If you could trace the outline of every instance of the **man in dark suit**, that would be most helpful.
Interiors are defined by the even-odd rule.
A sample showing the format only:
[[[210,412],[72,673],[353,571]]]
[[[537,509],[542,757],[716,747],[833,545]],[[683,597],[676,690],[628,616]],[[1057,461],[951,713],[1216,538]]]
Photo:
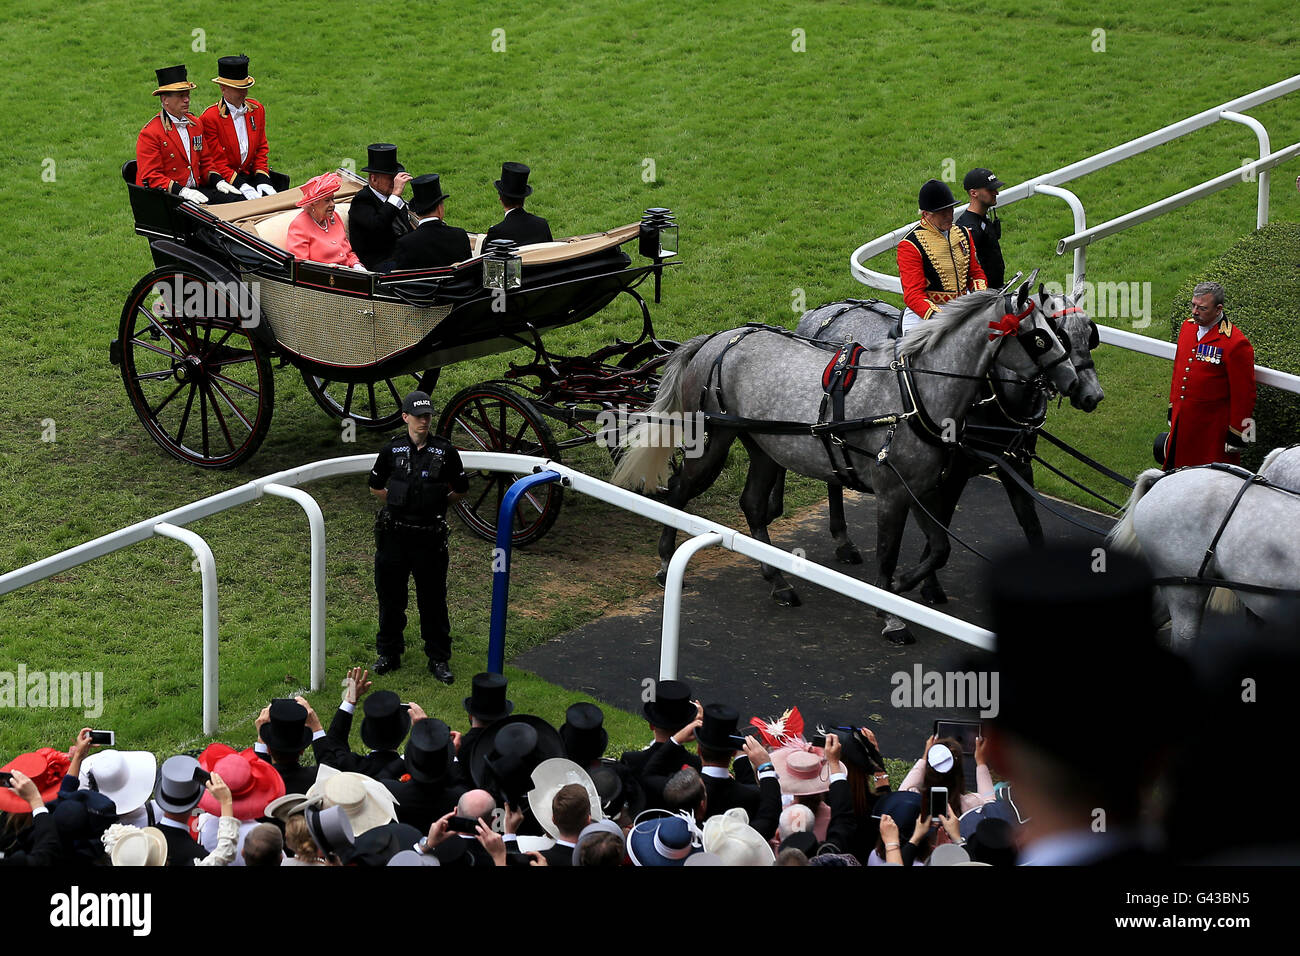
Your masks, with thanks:
[[[196,759],[186,755],[176,755],[165,761],[160,769],[154,801],[164,816],[158,820],[158,827],[167,844],[167,866],[189,866],[206,857],[209,852],[190,836],[188,823],[205,790],[205,784],[200,781],[203,773]],[[206,788],[220,804],[222,817],[233,817],[233,796],[229,788],[214,771],[208,777]]]
[[[505,212],[503,220],[489,229],[484,240],[485,244],[497,239],[511,239],[519,246],[553,241],[547,219],[526,212],[523,207],[524,201],[534,190],[527,182],[530,168],[522,163],[507,162],[502,165],[501,178],[494,183]]]
[[[324,736],[318,717],[302,697],[294,700],[277,699],[261,712],[256,722],[259,739],[255,745],[258,756],[271,763],[284,781],[287,793],[305,793],[316,780],[318,768],[314,765],[301,765],[300,758],[317,734]]]
[[[323,763],[345,772],[357,772],[379,779],[399,779],[408,771],[397,748],[406,737],[414,717],[424,717],[423,711],[412,712],[416,705],[403,705],[395,693],[381,690],[364,701],[361,739],[372,751],[362,757],[350,750],[348,742],[355,705],[371,686],[364,668],[356,667],[348,672],[349,687],[325,735],[314,740],[312,744],[318,764]]]
[[[548,866],[572,866],[574,849],[582,830],[591,822],[591,808],[590,797],[585,786],[578,783],[564,785],[558,790],[552,802],[552,819],[558,835],[554,846],[540,852]]]
[[[711,704],[704,707],[701,718],[676,734],[648,761],[643,775],[649,780],[669,776],[681,768],[689,756],[683,745],[688,741],[693,730],[701,763],[700,771],[707,793],[707,816],[714,816],[734,807],[743,807],[751,819],[757,814],[760,800],[760,788],[754,783],[738,781],[729,768],[739,748],[738,711],[723,704]]]
[[[351,200],[348,221],[348,238],[353,250],[367,269],[377,271],[392,259],[398,238],[411,232],[413,228],[406,205],[401,196],[406,184],[413,179],[397,160],[396,145],[380,143],[368,146],[368,165],[361,170],[368,174],[368,187],[357,193]]]
[[[410,780],[384,779],[383,783],[396,799],[398,820],[426,833],[433,823],[453,808],[464,791],[451,777],[453,750],[450,728],[441,720],[426,717],[413,723],[405,753],[405,763]]]
[[[643,705],[643,712],[654,737],[653,742],[644,750],[624,752],[620,760],[632,769],[638,777],[642,777],[647,763],[657,750],[675,734],[695,719],[697,708],[690,698],[689,686],[684,682],[673,680],[658,681],[655,687],[654,698]],[[698,757],[687,753],[685,760],[698,770],[701,765]]]
[[[447,225],[443,220],[445,208],[444,204],[449,195],[442,192],[439,174],[426,174],[411,181],[414,191],[410,210],[420,219],[416,230],[397,239],[393,269],[429,268],[448,265],[468,260],[472,255],[470,242],[465,230]]]

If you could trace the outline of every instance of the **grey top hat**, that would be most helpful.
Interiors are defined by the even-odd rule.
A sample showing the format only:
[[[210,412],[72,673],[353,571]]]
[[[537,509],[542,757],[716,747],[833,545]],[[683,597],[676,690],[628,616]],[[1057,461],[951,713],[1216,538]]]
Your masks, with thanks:
[[[158,781],[155,788],[155,802],[166,812],[185,813],[197,806],[204,792],[204,785],[196,775],[196,771],[202,772],[198,762],[194,757],[186,755],[177,755],[167,759],[160,768]]]

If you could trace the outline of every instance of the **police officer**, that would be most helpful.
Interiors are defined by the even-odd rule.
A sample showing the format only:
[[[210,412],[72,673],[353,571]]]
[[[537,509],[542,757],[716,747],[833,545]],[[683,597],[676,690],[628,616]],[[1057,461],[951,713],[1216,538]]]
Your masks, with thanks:
[[[967,227],[973,236],[977,258],[985,274],[989,288],[1001,288],[1005,277],[1005,266],[1000,248],[1001,220],[997,218],[994,208],[997,202],[998,191],[1006,185],[988,168],[976,168],[969,171],[963,179],[963,186],[969,197],[969,206],[956,220],[957,225]]]
[[[431,432],[432,404],[428,394],[416,390],[405,397],[402,408],[407,433],[392,439],[381,449],[369,477],[370,489],[385,505],[377,517],[375,576],[379,605],[379,626],[374,673],[383,674],[398,668],[403,650],[409,577],[415,578],[422,638],[430,672],[446,685],[454,682],[450,667],[451,641],[446,596],[448,529],[445,518],[447,505],[468,491],[468,479],[455,446]]]

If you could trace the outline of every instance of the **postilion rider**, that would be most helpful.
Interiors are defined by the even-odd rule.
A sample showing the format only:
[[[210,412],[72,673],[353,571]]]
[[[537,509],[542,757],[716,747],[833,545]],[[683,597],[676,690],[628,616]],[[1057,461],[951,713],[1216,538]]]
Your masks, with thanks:
[[[902,319],[902,329],[905,333],[936,314],[943,304],[964,293],[987,288],[987,280],[976,255],[973,237],[967,228],[953,223],[953,208],[958,204],[947,184],[932,178],[920,188],[918,200],[921,222],[898,243],[897,259],[905,306]]]
[[[449,441],[431,432],[432,402],[428,394],[416,390],[405,397],[402,407],[406,433],[390,440],[381,448],[369,477],[370,490],[385,503],[376,520],[375,579],[379,605],[376,674],[383,674],[399,668],[404,646],[409,578],[414,577],[422,638],[430,672],[447,685],[455,680],[450,669],[451,641],[446,595],[448,531],[445,515],[448,505],[470,489],[458,451]]]

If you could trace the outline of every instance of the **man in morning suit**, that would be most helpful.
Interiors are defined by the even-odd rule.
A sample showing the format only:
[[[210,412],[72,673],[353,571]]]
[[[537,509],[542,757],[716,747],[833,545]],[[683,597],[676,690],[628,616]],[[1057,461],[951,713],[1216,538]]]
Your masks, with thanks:
[[[363,743],[373,749],[363,757],[351,751],[348,744],[353,714],[357,702],[371,686],[365,668],[357,667],[350,670],[344,697],[325,735],[314,740],[312,744],[317,761],[345,772],[358,772],[377,779],[399,779],[408,771],[397,749],[406,737],[412,722],[411,710],[392,691],[380,691],[366,699],[363,706],[364,715],[360,732]]]
[[[412,178],[397,160],[397,147],[391,144],[379,143],[368,146],[368,165],[361,170],[368,174],[368,188],[362,189],[351,200],[348,221],[348,238],[353,250],[366,268],[371,271],[382,271],[381,267],[391,262],[398,238],[410,232],[413,227],[402,193]]]
[[[195,85],[188,81],[186,66],[178,65],[156,70],[157,84],[154,94],[160,98],[160,112],[145,125],[138,136],[136,150],[136,185],[161,190],[198,204],[243,200],[240,191],[211,169],[207,146],[200,121],[189,110],[190,95]]]
[[[655,740],[643,750],[625,752],[620,759],[639,777],[643,774],[647,763],[654,753],[677,732],[691,723],[696,717],[696,706],[691,702],[689,686],[684,682],[673,680],[662,680],[655,685],[654,698],[643,705],[643,711]],[[698,770],[701,765],[698,757],[687,753],[686,762]]]
[[[488,230],[484,243],[499,239],[512,239],[518,246],[553,241],[547,220],[527,212],[523,209],[524,201],[533,191],[533,187],[527,183],[531,168],[521,163],[507,162],[502,165],[501,178],[494,183],[505,212],[503,220]]]
[[[1183,466],[1225,462],[1239,465],[1254,408],[1256,393],[1253,348],[1246,336],[1223,315],[1224,289],[1216,282],[1203,282],[1194,287],[1192,299],[1192,317],[1183,323],[1179,335],[1170,392],[1169,431],[1156,440],[1156,459],[1168,470]]]
[[[240,192],[244,199],[250,200],[277,193],[271,182],[266,131],[266,110],[260,102],[247,96],[255,81],[248,73],[248,56],[227,56],[218,59],[218,77],[213,79],[221,91],[222,98],[203,112],[200,123],[209,155],[210,169]]]
[[[410,204],[412,213],[419,218],[417,229],[397,239],[393,269],[427,268],[450,265],[471,259],[471,245],[466,230],[447,225],[443,220],[446,199],[450,196],[442,192],[439,174],[421,175],[412,181],[413,197]]]

